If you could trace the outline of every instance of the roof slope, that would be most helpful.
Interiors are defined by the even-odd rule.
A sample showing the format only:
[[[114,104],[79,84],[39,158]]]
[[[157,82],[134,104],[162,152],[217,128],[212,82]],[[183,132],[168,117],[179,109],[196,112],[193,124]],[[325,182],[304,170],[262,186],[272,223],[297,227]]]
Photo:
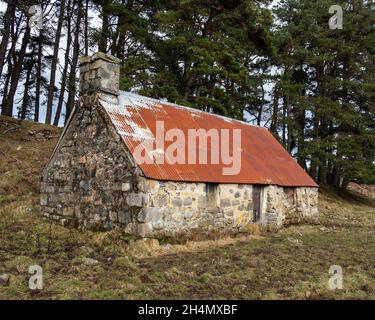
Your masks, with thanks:
[[[120,91],[119,99],[105,95],[101,96],[100,103],[108,115],[117,131],[131,153],[142,142],[148,139],[155,141],[156,129],[156,121],[164,121],[165,131],[175,128],[182,130],[188,136],[188,129],[229,129],[231,133],[235,129],[241,129],[241,168],[239,174],[233,175],[224,175],[222,169],[229,165],[218,164],[192,164],[170,164],[166,162],[162,164],[143,164],[139,165],[146,177],[159,180],[195,182],[230,183],[265,184],[272,184],[282,186],[306,186],[317,187],[317,185],[278,142],[267,129],[247,124],[247,123],[204,112],[198,110],[160,101],[130,93]],[[210,143],[207,143],[207,148],[201,151],[211,154]],[[173,142],[166,142],[164,151]],[[230,141],[230,150],[232,150],[232,135]],[[188,147],[185,151],[187,160],[187,153]]]

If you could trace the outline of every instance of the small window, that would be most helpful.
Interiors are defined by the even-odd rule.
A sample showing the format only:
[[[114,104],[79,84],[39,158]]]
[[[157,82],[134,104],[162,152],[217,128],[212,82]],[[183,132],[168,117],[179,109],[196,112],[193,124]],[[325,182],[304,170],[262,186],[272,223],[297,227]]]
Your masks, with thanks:
[[[288,202],[294,205],[295,203],[295,188],[291,187],[284,187],[284,192],[286,196]]]
[[[207,207],[209,208],[216,207],[217,205],[216,200],[217,188],[217,184],[209,183],[207,183],[206,186],[206,195]]]

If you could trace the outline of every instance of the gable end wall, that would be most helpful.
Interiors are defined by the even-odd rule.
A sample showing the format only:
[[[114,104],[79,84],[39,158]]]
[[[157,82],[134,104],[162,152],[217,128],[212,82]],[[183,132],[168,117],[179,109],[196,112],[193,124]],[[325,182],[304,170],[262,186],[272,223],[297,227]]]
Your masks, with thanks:
[[[59,221],[63,224],[71,224],[94,230],[104,229],[108,230],[113,228],[118,222],[127,223],[132,221],[133,209],[126,201],[127,194],[136,190],[130,190],[130,185],[134,185],[141,172],[132,162],[119,137],[113,128],[108,124],[108,120],[97,102],[96,95],[90,95],[81,98],[81,102],[72,119],[52,158],[45,169],[42,176],[40,204],[42,214],[47,217]]]

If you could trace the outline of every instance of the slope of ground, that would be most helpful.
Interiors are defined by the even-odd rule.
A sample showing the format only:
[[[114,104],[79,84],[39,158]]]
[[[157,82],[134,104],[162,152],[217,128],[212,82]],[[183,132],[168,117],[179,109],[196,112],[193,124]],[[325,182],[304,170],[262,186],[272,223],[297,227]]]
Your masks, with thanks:
[[[366,197],[371,198],[375,200],[375,185],[360,185],[355,183],[351,183],[348,185],[348,189],[355,192],[363,195]]]
[[[340,194],[326,190],[320,196],[320,210],[319,223],[312,225],[292,226],[271,234],[242,236],[234,239],[188,243],[183,245],[161,244],[153,240],[130,242],[121,233],[116,231],[104,233],[81,232],[50,223],[38,215],[38,191],[40,171],[47,161],[61,130],[53,127],[18,121],[2,117],[0,121],[0,276],[7,273],[10,282],[0,280],[0,299],[172,299],[176,298],[197,299],[322,299],[375,298],[375,273],[373,259],[375,252],[375,202],[353,191]],[[28,286],[29,277],[28,268],[36,264],[43,268],[44,286],[41,291],[31,291]],[[330,265],[340,265],[343,270],[343,289],[332,291],[328,287]]]

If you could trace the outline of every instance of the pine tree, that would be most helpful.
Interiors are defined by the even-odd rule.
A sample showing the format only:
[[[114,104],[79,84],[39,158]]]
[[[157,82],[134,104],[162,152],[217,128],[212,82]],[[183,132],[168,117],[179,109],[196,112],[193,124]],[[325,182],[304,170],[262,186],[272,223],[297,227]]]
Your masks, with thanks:
[[[65,13],[65,0],[61,0],[57,5],[59,7],[58,14],[58,19],[56,31],[54,35],[54,44],[52,61],[50,71],[50,80],[49,84],[48,91],[46,118],[45,122],[48,124],[51,124],[52,112],[53,102],[55,94],[56,89],[55,84],[56,74],[58,62],[58,57],[60,41],[63,24]]]
[[[141,86],[141,93],[158,98],[164,98],[170,101],[185,104],[205,110],[242,119],[244,110],[251,108],[251,102],[256,101],[261,94],[260,83],[254,75],[262,57],[272,51],[269,34],[272,19],[269,11],[247,1],[239,1],[231,2],[221,1],[205,2],[192,0],[180,2],[168,1],[161,1],[154,5],[147,14],[147,21],[149,30],[148,37],[138,33],[136,39],[145,45],[147,55],[139,55],[125,60],[123,72],[125,79],[122,83],[126,89]],[[255,59],[255,55],[259,55],[259,59]]]
[[[332,30],[328,27],[330,1],[323,0],[315,1],[305,1],[286,0],[281,2],[276,12],[281,22],[277,32],[278,46],[278,66],[281,71],[276,86],[281,90],[283,113],[282,117],[286,124],[282,131],[287,132],[288,138],[284,135],[282,140],[292,153],[296,154],[300,163],[309,169],[311,176],[317,180],[321,186],[332,185],[345,188],[349,181],[363,181],[373,177],[374,159],[373,153],[367,150],[374,146],[374,133],[370,119],[374,116],[369,111],[374,87],[368,78],[373,71],[366,66],[366,62],[373,54],[375,34],[374,25],[374,12],[365,1],[352,1],[350,7],[343,1],[338,1],[344,9],[344,28]]]

